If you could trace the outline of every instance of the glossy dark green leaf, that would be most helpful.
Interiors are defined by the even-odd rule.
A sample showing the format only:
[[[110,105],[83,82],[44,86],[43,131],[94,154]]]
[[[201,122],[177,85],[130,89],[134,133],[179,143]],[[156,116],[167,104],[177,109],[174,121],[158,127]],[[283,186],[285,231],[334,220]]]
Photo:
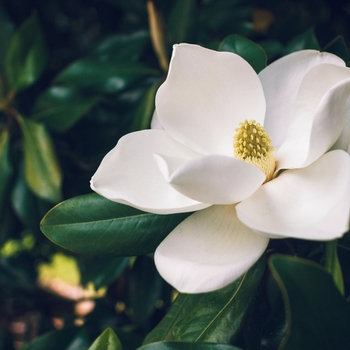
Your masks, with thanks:
[[[122,273],[128,264],[130,259],[129,257],[123,258],[94,258],[94,259],[83,257],[79,257],[79,265],[81,276],[81,283],[85,286],[88,282],[92,282],[94,285],[96,290],[104,286],[109,285],[113,281],[117,279]]]
[[[63,82],[88,90],[104,93],[116,93],[126,88],[139,79],[149,76],[154,76],[159,75],[159,71],[137,63],[127,62],[120,63],[114,62],[102,62],[92,59],[82,59],[71,64],[55,78],[56,82]]]
[[[344,36],[338,36],[335,38],[329,43],[326,46],[322,48],[322,51],[324,51],[332,53],[338,56],[344,60],[344,62],[348,64],[350,59],[349,55],[349,51],[347,47],[346,43],[343,37]]]
[[[61,172],[55,152],[53,144],[50,136],[43,125],[18,115],[17,118],[23,134],[24,140],[24,153],[25,175],[28,186],[37,196],[53,203],[60,201],[61,194],[60,190],[62,177]]]
[[[314,29],[308,29],[308,30],[297,36],[290,41],[285,48],[284,53],[284,55],[300,50],[311,49],[319,50],[320,48],[318,41],[315,34]]]
[[[46,66],[47,58],[47,52],[43,32],[38,20],[36,16],[32,16],[26,21],[22,25],[15,33],[12,38],[7,51],[5,62],[6,73],[11,89],[15,91],[18,91],[31,85],[39,78]]]
[[[150,39],[148,31],[139,31],[129,35],[118,34],[107,38],[101,42],[90,52],[89,57],[104,62],[136,62],[146,47],[146,46],[150,44]]]
[[[93,193],[73,198],[59,204],[47,213],[41,223],[41,230],[49,239],[60,246],[77,253],[107,257],[108,256],[127,256],[142,255],[153,252],[170,231],[190,214],[159,215],[143,212],[128,206],[113,202]]]
[[[264,50],[261,46],[242,36],[234,34],[225,38],[221,43],[219,47],[220,51],[232,52],[237,54],[245,59],[254,69],[258,73],[264,68],[266,67],[267,62],[267,58],[266,54]]]
[[[245,316],[251,301],[262,276],[265,266],[264,256],[245,274],[239,279],[225,288],[210,293],[200,294],[179,294],[173,303],[170,309],[164,318],[158,325],[144,340],[144,344],[160,341],[180,340],[184,341],[207,342],[229,343],[236,338],[241,328]]]
[[[338,248],[337,252],[343,273],[343,277],[346,290],[349,290],[350,282],[350,243],[348,239],[349,233],[348,233],[342,237],[344,238],[339,239]]]
[[[34,114],[32,118],[44,124],[51,129],[57,131],[62,132],[70,128],[96,104],[99,99],[98,96],[85,95],[75,88],[70,86],[66,86],[54,85],[39,96],[34,107]]]
[[[131,129],[131,131],[136,131],[145,129],[150,128],[150,125],[155,108],[155,96],[158,89],[162,81],[157,81],[149,88],[138,107],[136,111]]]
[[[243,350],[237,347],[225,344],[209,343],[182,342],[158,342],[142,346],[136,350]]]
[[[141,256],[136,259],[128,276],[127,295],[128,305],[132,310],[131,318],[134,323],[145,326],[150,323],[150,318],[155,310],[155,305],[157,300],[161,299],[162,282],[163,281],[157,271],[153,260],[147,256]]]
[[[333,349],[342,350],[349,349],[350,339],[350,306],[340,294],[335,285],[332,278],[326,270],[320,265],[308,260],[289,256],[274,255],[269,258],[269,267],[281,290],[283,296],[285,307],[285,312],[287,323],[287,332],[286,339],[281,343],[280,348],[285,350],[304,349]]]
[[[86,350],[86,342],[82,338],[86,338],[85,334],[82,333],[82,329],[78,327],[73,328],[67,328],[62,330],[56,331],[52,331],[41,336],[37,338],[24,349],[27,350],[74,350]],[[75,343],[77,345],[72,348],[71,345]]]
[[[89,348],[88,350],[122,350],[122,346],[117,336],[111,328],[107,328],[93,343]]]
[[[285,341],[287,333],[287,325],[285,315],[283,299],[281,295],[279,296],[272,306],[272,308],[264,324],[263,328],[261,332],[261,350],[279,350],[279,347],[282,341]]]
[[[187,42],[193,42],[195,34],[196,25],[197,7],[197,2],[194,0],[178,0],[174,3],[168,22],[168,30],[170,39],[172,44]]]
[[[208,342],[214,342],[231,344],[235,340],[239,333],[250,304],[262,277],[265,267],[265,259],[263,256],[255,265],[238,280],[226,287],[214,292],[204,294],[189,314],[181,321],[175,325],[174,330],[175,339],[185,341]]]
[[[9,188],[9,184],[11,180],[13,172],[13,169],[10,158],[10,138],[9,131],[6,129],[1,132],[0,137],[0,180],[1,178],[0,185],[0,216],[3,216],[3,211],[6,205],[7,200],[7,196]]]
[[[166,341],[175,340],[173,332],[173,327],[178,323],[184,319],[193,309],[200,299],[205,294],[181,294],[180,292],[172,304],[171,307],[165,316],[155,328],[148,334],[143,343],[144,344],[148,344],[160,341]]]
[[[338,289],[341,294],[344,295],[344,283],[342,274],[342,270],[339,261],[337,251],[337,247],[338,243],[337,240],[332,240],[334,241],[327,242],[326,245],[325,266],[326,268],[333,278],[334,282]]]

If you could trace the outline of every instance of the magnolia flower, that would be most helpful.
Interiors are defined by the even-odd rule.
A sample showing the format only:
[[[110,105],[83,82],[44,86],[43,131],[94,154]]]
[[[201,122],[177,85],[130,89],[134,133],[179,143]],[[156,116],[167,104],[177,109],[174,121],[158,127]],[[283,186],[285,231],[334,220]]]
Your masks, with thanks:
[[[258,75],[244,59],[232,53],[212,51],[195,45],[182,44],[175,45],[167,78],[156,94],[155,124],[161,125],[160,129],[146,130],[129,134],[120,139],[116,147],[106,155],[91,182],[92,189],[110,200],[126,204],[148,212],[163,214],[195,211],[171,232],[158,247],[155,253],[155,263],[162,277],[180,291],[188,293],[206,292],[218,289],[234,281],[250,268],[265,251],[270,238],[290,237],[313,240],[332,240],[347,232],[350,204],[350,161],[348,153],[339,148],[329,151],[333,145],[350,143],[347,134],[342,134],[346,116],[346,104],[350,91],[350,71],[341,59],[331,54],[308,50],[291,54],[271,64]]]

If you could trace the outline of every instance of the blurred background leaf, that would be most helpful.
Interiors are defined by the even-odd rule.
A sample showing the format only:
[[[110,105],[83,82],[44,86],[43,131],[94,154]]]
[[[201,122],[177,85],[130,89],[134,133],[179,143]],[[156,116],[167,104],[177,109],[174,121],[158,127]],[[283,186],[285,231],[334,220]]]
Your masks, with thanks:
[[[16,31],[9,44],[5,61],[7,77],[12,90],[17,91],[21,90],[36,82],[42,73],[46,66],[47,58],[47,52],[43,33],[37,17],[36,16],[32,16]]]
[[[12,164],[10,158],[10,138],[9,131],[5,129],[0,135],[0,176],[1,180],[0,187],[0,215],[2,215],[8,200],[9,186],[12,177],[13,171]]]
[[[210,349],[217,350],[243,350],[235,346],[224,344],[207,343],[181,342],[157,342],[159,343],[154,343],[143,346],[137,349],[142,350],[179,350],[212,350]]]
[[[62,198],[61,193],[61,187],[62,175],[55,152],[54,146],[50,136],[43,125],[23,117],[17,115],[17,119],[23,132],[24,144],[24,167],[26,181],[29,187],[37,196],[53,203],[57,202]]]

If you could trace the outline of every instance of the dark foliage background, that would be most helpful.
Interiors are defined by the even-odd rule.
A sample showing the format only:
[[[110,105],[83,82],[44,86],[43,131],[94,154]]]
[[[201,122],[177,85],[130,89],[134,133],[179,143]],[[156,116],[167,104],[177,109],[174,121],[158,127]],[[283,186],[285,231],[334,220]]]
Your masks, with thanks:
[[[47,62],[42,74],[12,95],[5,83],[1,103],[6,100],[6,107],[0,110],[0,132],[9,131],[9,147],[2,146],[0,157],[1,164],[0,279],[0,350],[18,349],[30,343],[37,337],[52,331],[63,329],[63,333],[50,333],[50,337],[40,343],[29,345],[28,349],[59,349],[64,350],[87,349],[98,335],[108,326],[116,331],[124,349],[135,349],[164,316],[174,298],[174,292],[159,276],[149,255],[133,258],[101,258],[78,255],[63,249],[49,241],[40,230],[39,223],[49,209],[62,200],[90,193],[89,181],[103,157],[125,133],[147,127],[152,116],[154,95],[157,87],[165,76],[150,41],[147,9],[145,0],[2,0],[0,22],[3,33],[0,37],[2,61],[11,35],[30,18],[36,18],[40,23],[47,49]],[[166,43],[169,55],[174,42],[191,42],[215,49],[228,34],[240,34],[259,44],[265,49],[269,62],[295,50],[306,48],[327,48],[348,61],[347,49],[350,44],[350,1],[231,0],[163,1],[153,1],[165,22]],[[254,300],[253,316],[245,327],[246,331],[237,335],[235,344],[245,349],[277,349],[283,335],[284,320],[283,302],[272,276],[266,273],[261,287]],[[30,185],[24,159],[27,145],[23,124],[17,114],[23,117],[26,123],[33,120],[46,128],[56,154],[63,179],[57,196],[47,196],[41,192],[42,185]],[[291,241],[286,243],[275,243],[270,249],[288,253],[297,249],[299,255],[322,263],[324,244]],[[349,270],[348,250],[338,251],[344,272]],[[43,265],[51,263],[57,259],[57,266],[45,275]],[[347,292],[350,280],[349,273],[344,273]],[[39,172],[34,175],[45,180],[45,175]],[[263,336],[249,337],[254,333]]]

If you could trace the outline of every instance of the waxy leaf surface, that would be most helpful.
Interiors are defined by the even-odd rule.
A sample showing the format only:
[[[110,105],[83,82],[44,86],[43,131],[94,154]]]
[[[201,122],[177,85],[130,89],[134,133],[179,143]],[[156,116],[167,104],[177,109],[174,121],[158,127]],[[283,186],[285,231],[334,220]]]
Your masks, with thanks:
[[[122,346],[117,336],[111,328],[107,328],[93,343],[89,348],[88,350],[122,350]]]
[[[254,69],[258,73],[264,68],[266,67],[267,62],[267,58],[266,54],[264,50],[261,46],[242,36],[236,34],[232,34],[225,38],[221,43],[218,50],[223,51],[232,52],[237,54],[246,60]]]
[[[127,256],[142,255],[153,252],[167,234],[190,214],[160,215],[146,213],[128,206],[110,201],[96,194],[89,194],[70,199],[59,204],[47,213],[41,223],[41,229],[49,239],[60,246],[77,253],[104,257],[111,256]]]
[[[308,49],[320,50],[318,49],[320,49],[318,41],[316,37],[314,29],[308,29],[308,30],[302,33],[294,38],[289,42],[288,43],[284,50],[284,55],[297,51]]]
[[[251,269],[235,282],[224,288],[213,292],[201,294],[179,294],[165,317],[159,324],[145,339],[144,344],[162,340],[176,340],[198,342],[213,342],[231,344],[238,335],[244,320],[248,308],[258,286],[265,268],[265,259],[263,256]]]
[[[337,289],[331,276],[322,266],[308,260],[289,256],[275,255],[270,257],[269,262],[269,267],[281,290],[283,296],[285,307],[285,312],[287,323],[287,333],[285,338],[280,345],[279,349],[289,350],[300,349],[316,349],[320,350],[333,349],[342,350],[349,349],[350,339],[350,306],[341,295]]]
[[[338,247],[337,240],[332,240],[334,241],[327,242],[326,245],[325,266],[329,273],[332,275],[334,282],[338,289],[341,294],[344,295],[344,283],[342,273],[342,271],[338,257],[337,248]]]

